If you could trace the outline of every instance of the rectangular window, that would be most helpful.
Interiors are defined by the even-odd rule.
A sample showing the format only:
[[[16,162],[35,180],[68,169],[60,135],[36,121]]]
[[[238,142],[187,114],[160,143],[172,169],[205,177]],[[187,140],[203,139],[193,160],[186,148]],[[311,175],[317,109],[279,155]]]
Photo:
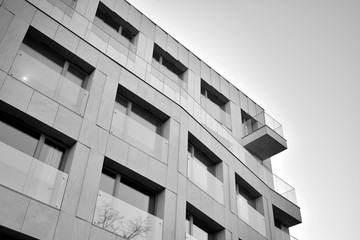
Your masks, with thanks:
[[[189,135],[188,150],[188,178],[195,184],[207,193],[213,198],[223,205],[224,202],[224,193],[222,180],[222,163],[220,159],[214,154],[191,135]]]
[[[14,77],[52,99],[60,103],[79,114],[83,114],[89,93],[86,89],[87,81],[94,68],[87,63],[46,36],[34,28],[30,27],[22,43],[10,70],[10,74]]]
[[[63,145],[45,135],[31,129],[26,126],[19,123],[9,118],[3,117],[0,120],[0,141],[12,147],[53,167],[57,169],[63,169],[63,164],[62,162],[67,148]]]
[[[159,66],[163,66],[169,71],[173,74],[174,74],[180,79],[185,81],[184,76],[183,76],[187,69],[184,65],[162,49],[156,44],[154,45],[153,58],[159,65]]]
[[[156,198],[160,198],[159,202],[163,202],[163,194],[158,196],[158,192],[164,189],[160,186],[139,174],[107,158],[105,158],[100,181],[99,192],[93,222],[97,226],[116,234],[125,239],[162,239],[162,228],[163,220],[155,216],[157,212]]]
[[[135,36],[138,34],[138,30],[127,22],[117,14],[110,9],[104,4],[100,1],[97,10],[95,20],[95,24],[99,23],[100,25],[99,27],[106,32],[116,39],[121,40],[117,38],[117,34],[128,40],[129,42],[134,43]]]

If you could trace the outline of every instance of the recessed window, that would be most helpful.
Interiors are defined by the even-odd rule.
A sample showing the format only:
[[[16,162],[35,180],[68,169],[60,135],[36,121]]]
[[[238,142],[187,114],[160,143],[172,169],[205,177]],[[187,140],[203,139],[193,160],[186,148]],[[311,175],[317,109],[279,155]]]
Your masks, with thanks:
[[[201,80],[201,95],[205,98],[212,102],[212,103],[216,105],[221,109],[226,112],[230,111],[228,110],[229,106],[227,106],[227,104],[229,101],[228,99],[211,86],[203,80]]]
[[[134,206],[137,208],[149,213],[154,214],[155,204],[155,193],[148,190],[142,187],[138,184],[127,177],[120,174],[106,167],[104,167],[102,171],[101,179],[100,184],[100,190],[101,190]]]
[[[134,37],[138,34],[138,30],[137,30],[122,18],[110,9],[104,4],[100,1],[99,4],[96,14],[96,20],[98,20],[102,22],[111,28],[112,30],[131,42],[134,42]],[[109,33],[106,28],[101,28],[105,31]]]
[[[66,151],[66,147],[55,140],[20,123],[15,120],[5,117],[0,118],[0,141],[18,150],[43,162],[57,169],[61,170],[64,168],[63,164],[64,155]]]
[[[203,223],[191,214],[187,212],[186,217],[186,230],[185,232],[193,237],[197,240],[209,240],[209,234],[207,231],[203,229],[204,223]]]
[[[186,72],[187,68],[181,63],[169,54],[162,49],[156,44],[154,45],[153,58],[159,65],[166,67],[165,68],[174,74],[179,78],[183,80],[183,74]]]
[[[255,131],[261,127],[262,125],[255,119],[245,112],[246,111],[241,110],[242,122],[243,133],[243,137],[244,137]]]

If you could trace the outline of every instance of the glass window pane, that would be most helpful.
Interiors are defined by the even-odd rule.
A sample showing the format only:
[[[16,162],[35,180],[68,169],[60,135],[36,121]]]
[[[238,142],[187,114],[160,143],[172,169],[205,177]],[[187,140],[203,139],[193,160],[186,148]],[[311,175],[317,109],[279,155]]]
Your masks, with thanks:
[[[132,107],[132,109],[130,117],[133,119],[146,127],[151,130],[158,133],[159,134],[161,122],[160,120],[151,114],[151,113],[144,110],[137,106],[138,105],[133,104]]]
[[[100,181],[100,190],[101,190],[111,195],[115,194],[114,193],[115,184],[116,178],[115,174],[113,174],[103,169],[103,170]]]
[[[54,143],[48,140],[47,139],[41,148],[39,158],[39,160],[57,169],[61,168],[60,167],[61,162],[65,149],[62,148],[58,146]]]
[[[83,70],[78,67],[77,67],[72,64],[70,64],[68,70],[65,75],[65,77],[73,82],[79,86],[83,87],[84,81],[85,80],[87,75]]]
[[[150,201],[150,197],[147,195],[123,183],[120,183],[119,192],[119,198],[124,201],[142,210],[147,212],[149,211]]]
[[[16,127],[16,128],[4,122],[0,121],[0,141],[17,149],[29,155],[30,156],[34,156],[35,150],[38,142],[39,136],[39,134],[37,134],[26,129],[20,126]]]
[[[116,96],[115,109],[120,111],[125,114],[126,114],[127,110],[128,102],[126,99],[119,95]]]
[[[194,224],[193,227],[193,232],[192,236],[196,238],[198,240],[208,240],[208,233],[203,230],[202,229],[198,227]]]

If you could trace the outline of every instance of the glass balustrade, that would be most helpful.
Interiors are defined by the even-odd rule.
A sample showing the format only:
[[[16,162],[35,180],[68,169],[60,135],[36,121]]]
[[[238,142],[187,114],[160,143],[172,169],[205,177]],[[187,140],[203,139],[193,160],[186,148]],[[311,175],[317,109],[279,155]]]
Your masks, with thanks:
[[[67,174],[56,169],[12,147],[0,142],[0,184],[24,194],[30,197],[50,205],[58,209],[60,208],[66,185],[68,176]]]
[[[83,115],[88,98],[89,92],[84,89],[70,80],[61,75],[61,67],[49,61],[44,63],[46,60],[41,61],[33,57],[24,51],[20,49],[10,70],[10,74],[14,77],[37,90],[50,98],[55,100],[77,113]]]
[[[185,239],[188,240],[198,240],[196,238],[187,233],[186,234]]]
[[[275,240],[298,240],[298,239],[292,236],[287,233],[276,227],[274,228],[275,230]]]
[[[114,109],[113,117],[111,127],[111,133],[118,137],[123,139],[133,145],[157,159],[165,163],[167,162],[168,148],[168,140],[159,135],[155,132],[149,129],[143,125],[129,117],[121,111]]]
[[[104,192],[99,190],[93,222],[97,226],[106,230],[114,233],[125,239],[134,240],[157,240],[162,239],[163,220],[156,217],[127,203]]]
[[[257,116],[252,117],[243,123],[243,136],[245,136],[253,132],[266,125],[267,126],[273,130],[278,134],[284,138],[282,125],[269,115],[267,113],[263,112],[262,113],[255,115]]]
[[[201,95],[200,101],[201,99],[201,106],[203,106],[209,114],[219,122],[224,125],[228,128],[231,129],[231,118],[229,114],[222,109],[221,109],[219,105],[216,104],[207,98],[202,95]]]
[[[241,219],[253,228],[258,232],[264,236],[266,236],[266,234],[265,217],[258,212],[251,206],[248,204],[246,199],[240,195],[237,195],[238,216]]]
[[[213,175],[209,172],[196,160],[190,157],[188,157],[188,178],[199,187],[207,193],[221,204],[224,204],[224,196],[223,183]]]

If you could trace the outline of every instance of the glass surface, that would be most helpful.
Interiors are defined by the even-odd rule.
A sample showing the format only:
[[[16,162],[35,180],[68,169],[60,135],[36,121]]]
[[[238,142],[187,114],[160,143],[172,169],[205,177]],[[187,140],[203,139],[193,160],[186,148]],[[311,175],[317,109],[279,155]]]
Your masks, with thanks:
[[[144,110],[137,106],[138,105],[133,104],[132,106],[130,115],[132,119],[143,125],[150,130],[159,134],[159,126],[161,126],[162,122],[154,116],[151,113]]]
[[[238,194],[237,197],[238,215],[240,219],[241,219],[253,228],[258,232],[264,236],[266,236],[265,217],[258,212],[258,211],[248,204],[247,200],[242,196]]]
[[[99,191],[96,207],[93,220],[93,224],[108,231],[112,232],[126,239],[133,240],[157,240],[162,239],[163,220],[156,217],[129,204],[106,193],[101,191]]]
[[[1,184],[19,192],[59,209],[60,208],[67,181],[67,174],[37,160],[23,153],[12,147],[0,142],[0,184]]]
[[[87,75],[83,70],[76,66],[70,63],[67,71],[65,75],[65,77],[77,85],[81,87],[83,86],[85,80]]]
[[[200,240],[208,240],[208,233],[203,230],[195,225],[196,224],[193,224],[192,229],[193,232],[192,235],[195,239]]]
[[[278,240],[298,240],[298,239],[292,236],[287,233],[276,227],[274,228],[275,230],[275,239]]]
[[[186,233],[186,240],[199,240],[197,239],[189,234],[190,233]]]
[[[61,77],[61,78],[58,89],[57,88],[55,99],[65,106],[78,113],[79,114],[83,114],[85,109],[85,107],[89,93],[84,89],[72,81],[64,77]]]
[[[113,121],[112,119],[111,132],[120,138],[121,138],[145,152],[163,162],[167,162],[168,146],[168,140],[159,135],[138,122],[129,117],[120,111],[114,108]]]
[[[188,178],[199,187],[207,193],[221,204],[225,203],[224,202],[223,183],[218,179],[210,173],[207,170],[202,163],[188,156]]]
[[[17,149],[30,156],[34,156],[34,155],[39,138],[39,134],[33,133],[25,129],[21,129],[22,127],[20,126],[16,128],[2,121],[0,121],[0,141]]]
[[[148,212],[149,210],[150,201],[150,197],[147,195],[135,189],[120,182],[119,191],[119,199],[120,199],[144,211]]]
[[[47,140],[46,140],[44,144],[42,145],[39,157],[39,160],[57,169],[59,169],[63,155],[65,150],[62,148],[61,148],[55,144]]]
[[[103,172],[102,171],[100,182],[100,186],[99,188],[103,191],[111,195],[115,194],[114,193],[116,177],[114,176],[112,176]]]
[[[32,163],[27,176],[24,188],[22,192],[27,195],[42,202],[46,203],[56,208],[60,208],[66,185],[67,181],[67,174],[56,169],[40,161],[33,159]]]
[[[62,67],[53,62],[35,51],[29,47],[23,44],[21,48],[23,48],[32,53],[35,54],[31,55],[24,51],[20,49],[10,70],[10,74],[16,78],[22,81],[28,85],[32,87],[51,98],[53,98],[58,84]]]

